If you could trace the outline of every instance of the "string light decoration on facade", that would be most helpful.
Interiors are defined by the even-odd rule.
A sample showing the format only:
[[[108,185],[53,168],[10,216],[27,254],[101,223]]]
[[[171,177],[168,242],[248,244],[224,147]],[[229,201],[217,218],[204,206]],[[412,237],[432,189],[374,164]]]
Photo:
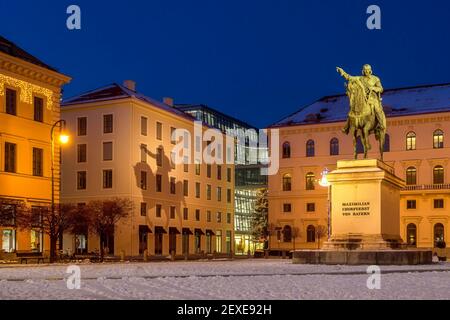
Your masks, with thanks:
[[[33,100],[33,94],[38,94],[46,97],[47,103],[47,108],[51,111],[53,104],[53,92],[50,90],[33,84],[28,82],[17,79],[1,74],[0,75],[0,96],[5,96],[5,85],[15,87],[20,89],[20,101],[28,104],[32,104]]]

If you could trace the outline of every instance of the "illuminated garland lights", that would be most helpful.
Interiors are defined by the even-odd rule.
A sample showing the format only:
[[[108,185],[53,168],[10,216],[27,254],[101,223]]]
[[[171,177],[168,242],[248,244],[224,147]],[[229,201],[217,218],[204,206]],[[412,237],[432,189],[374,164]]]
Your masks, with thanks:
[[[53,104],[53,97],[54,93],[50,90],[27,82],[4,75],[0,73],[0,96],[5,96],[5,84],[11,86],[20,88],[20,101],[24,103],[31,104],[33,103],[33,93],[35,93],[46,97],[47,101],[47,108],[51,111]]]

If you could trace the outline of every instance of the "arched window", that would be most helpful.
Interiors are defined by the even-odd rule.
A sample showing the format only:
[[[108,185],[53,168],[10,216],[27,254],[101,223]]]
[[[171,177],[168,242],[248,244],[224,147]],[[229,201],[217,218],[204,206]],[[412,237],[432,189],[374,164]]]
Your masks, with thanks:
[[[339,155],[339,140],[336,138],[332,138],[330,142],[330,155],[333,156]]]
[[[307,242],[315,242],[315,235],[316,237],[315,227],[313,225],[309,225],[307,228]]]
[[[406,171],[406,184],[409,185],[416,185],[417,183],[417,169],[414,167],[408,167]]]
[[[285,225],[282,232],[283,234],[283,242],[291,242],[292,240],[292,230],[290,226],[289,225]]]
[[[436,149],[444,148],[444,134],[442,130],[438,129],[433,134],[433,148]]]
[[[285,174],[283,177],[283,191],[291,191],[292,187],[292,178],[290,174]]]
[[[433,168],[433,184],[444,184],[444,170],[443,166],[438,165]]]
[[[410,151],[411,150],[416,150],[416,136],[415,132],[409,132],[406,137],[406,150]]]
[[[314,157],[315,155],[315,144],[313,140],[308,140],[306,144],[306,156],[309,157]]]
[[[412,223],[407,225],[407,244],[410,246],[417,246],[417,228],[415,224]]]
[[[283,145],[283,158],[290,158],[291,156],[291,149],[290,144],[289,142],[285,142]]]
[[[444,228],[443,224],[439,223],[438,223],[434,225],[434,246],[437,247],[443,247],[444,241]]]
[[[310,172],[306,174],[306,190],[314,190],[315,188],[314,182],[315,178],[315,177],[314,173]]]
[[[384,145],[383,152],[390,152],[390,138],[389,134],[386,134],[385,137],[385,141]]]

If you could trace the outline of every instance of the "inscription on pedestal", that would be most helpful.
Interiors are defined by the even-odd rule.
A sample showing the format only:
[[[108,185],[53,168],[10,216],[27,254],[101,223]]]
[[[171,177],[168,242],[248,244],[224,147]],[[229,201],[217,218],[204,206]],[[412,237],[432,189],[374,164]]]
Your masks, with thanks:
[[[342,212],[342,216],[369,216],[370,214],[370,202],[343,202],[341,208]]]

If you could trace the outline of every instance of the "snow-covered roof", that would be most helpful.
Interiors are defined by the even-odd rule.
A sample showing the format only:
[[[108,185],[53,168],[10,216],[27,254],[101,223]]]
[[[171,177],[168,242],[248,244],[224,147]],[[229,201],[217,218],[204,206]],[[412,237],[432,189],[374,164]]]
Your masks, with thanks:
[[[442,84],[421,86],[405,88],[385,90],[382,96],[384,110],[387,117],[393,117],[431,113],[450,112],[450,83],[448,84]],[[346,121],[349,110],[349,101],[347,95],[337,95],[335,96],[327,96],[303,108],[278,122],[274,123],[271,127],[281,127],[299,125],[305,125],[319,123],[328,123]]]
[[[133,91],[122,85],[115,83],[93,90],[71,98],[66,99],[61,103],[61,107],[95,102],[115,100],[120,99],[133,97],[148,103],[155,107],[156,107],[175,114],[184,118],[186,118],[192,121],[196,119],[195,118],[178,109],[159,101],[144,95],[138,92]]]

